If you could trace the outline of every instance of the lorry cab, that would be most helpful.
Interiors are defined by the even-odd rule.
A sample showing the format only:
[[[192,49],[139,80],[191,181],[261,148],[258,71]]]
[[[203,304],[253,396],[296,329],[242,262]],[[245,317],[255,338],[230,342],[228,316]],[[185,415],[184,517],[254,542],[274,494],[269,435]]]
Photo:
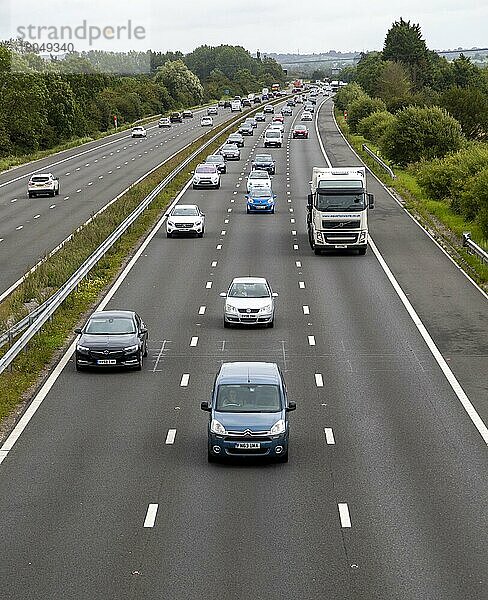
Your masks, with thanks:
[[[307,218],[307,226],[310,245],[316,255],[328,250],[356,250],[363,255],[367,252],[368,236],[368,209],[374,208],[374,198],[372,194],[368,194],[366,188],[366,173],[364,167],[333,168],[322,168],[314,167],[312,175],[311,192],[308,197]]]

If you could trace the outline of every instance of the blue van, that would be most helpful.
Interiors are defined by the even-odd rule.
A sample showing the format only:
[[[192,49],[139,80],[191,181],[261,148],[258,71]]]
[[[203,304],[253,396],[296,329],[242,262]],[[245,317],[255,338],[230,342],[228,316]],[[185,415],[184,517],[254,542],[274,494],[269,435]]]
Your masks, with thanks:
[[[233,362],[222,364],[214,383],[211,402],[201,402],[201,409],[209,412],[208,433],[208,461],[213,462],[222,458],[241,458],[258,457],[269,458],[279,462],[288,462],[289,423],[288,412],[296,410],[296,403],[287,399],[286,386],[280,369],[275,363],[259,362]]]

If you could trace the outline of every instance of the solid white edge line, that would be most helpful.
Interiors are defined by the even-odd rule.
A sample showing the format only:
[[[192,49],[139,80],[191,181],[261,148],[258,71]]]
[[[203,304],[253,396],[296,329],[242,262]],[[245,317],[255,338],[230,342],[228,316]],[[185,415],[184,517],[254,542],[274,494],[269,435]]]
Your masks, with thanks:
[[[165,442],[166,445],[170,445],[174,444],[175,439],[176,435],[176,429],[169,429],[167,435]]]
[[[369,242],[374,253],[379,263],[411,318],[439,366],[451,387],[461,403],[466,412],[480,434],[486,445],[488,445],[488,428],[481,418],[439,350],[408,299],[370,236],[368,236]],[[337,124],[333,111],[332,115],[337,128],[351,150],[358,156],[347,141]],[[444,252],[457,267],[457,264],[444,250]],[[324,156],[328,158],[322,145]],[[382,183],[376,176],[372,173],[376,180]],[[475,288],[482,290],[475,284]],[[465,274],[470,281],[472,280]],[[392,193],[388,192],[392,197]],[[388,191],[383,184],[382,185]]]
[[[158,509],[158,504],[153,503],[155,504],[149,504],[146,515],[143,527],[146,528],[152,528],[154,525]]]
[[[315,382],[317,387],[323,387],[323,378],[322,374],[318,373],[315,373]]]
[[[326,443],[329,445],[335,445],[335,440],[332,428],[324,428],[324,432],[326,440]]]
[[[70,346],[60,361],[32,401],[15,427],[5,441],[0,450],[0,464],[5,458],[45,398],[66,365],[69,361],[76,347],[77,339],[75,339]],[[116,292],[156,234],[164,223],[168,214],[178,202],[184,193],[192,183],[192,178],[185,185],[168,208],[166,212],[161,218],[119,276],[104,298],[97,307],[95,311],[103,310]]]
[[[348,505],[347,503],[338,503],[339,514],[340,516],[341,526],[344,528],[350,528],[351,526],[351,521],[349,512]]]

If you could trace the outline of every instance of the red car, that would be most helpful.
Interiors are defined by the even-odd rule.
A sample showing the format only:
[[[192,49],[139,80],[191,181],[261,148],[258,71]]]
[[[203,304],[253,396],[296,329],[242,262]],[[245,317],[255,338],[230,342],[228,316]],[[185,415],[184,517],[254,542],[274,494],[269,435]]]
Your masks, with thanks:
[[[292,137],[295,138],[303,138],[308,139],[308,129],[303,125],[298,125],[294,128]]]
[[[274,122],[279,122],[283,124],[284,122],[284,117],[281,113],[276,115],[275,115],[272,120]]]

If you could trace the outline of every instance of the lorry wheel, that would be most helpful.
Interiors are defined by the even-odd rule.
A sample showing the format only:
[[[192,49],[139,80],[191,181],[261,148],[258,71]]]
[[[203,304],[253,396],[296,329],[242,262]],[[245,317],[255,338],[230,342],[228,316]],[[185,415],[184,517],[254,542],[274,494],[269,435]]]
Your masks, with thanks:
[[[358,249],[358,254],[361,255],[366,255],[367,249],[367,247],[363,248]]]
[[[312,249],[314,250],[314,254],[317,255],[321,255],[321,250],[319,248],[315,247]]]
[[[30,192],[28,192],[28,197],[31,198],[33,197],[33,194]]]

